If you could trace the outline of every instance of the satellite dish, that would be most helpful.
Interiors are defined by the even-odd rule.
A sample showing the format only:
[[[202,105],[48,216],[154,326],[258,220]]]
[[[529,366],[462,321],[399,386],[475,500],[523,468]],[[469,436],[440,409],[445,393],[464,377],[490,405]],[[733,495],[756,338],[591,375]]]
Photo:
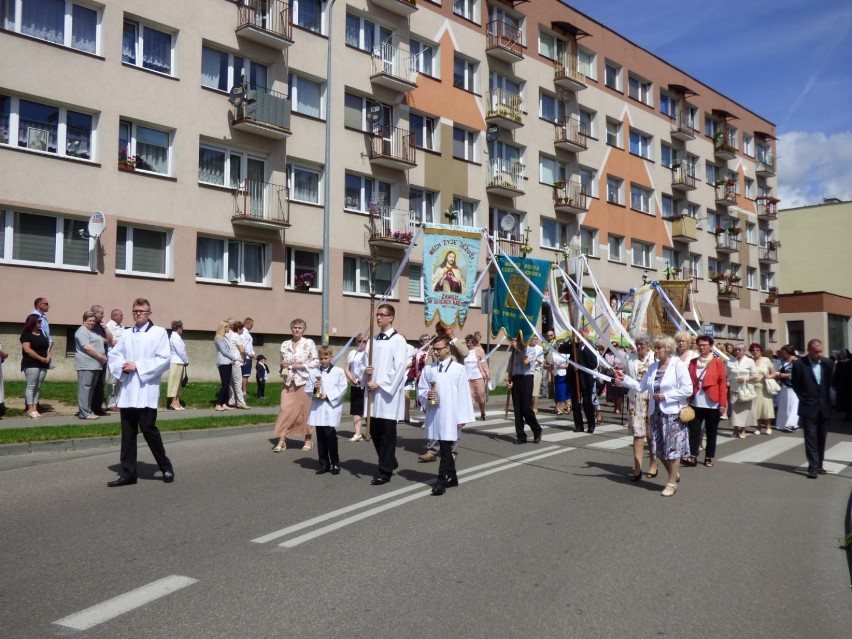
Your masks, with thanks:
[[[230,89],[228,100],[233,106],[238,107],[242,105],[245,100],[245,87],[242,85],[235,85]]]
[[[509,232],[515,227],[516,221],[513,215],[507,214],[502,217],[500,221],[500,226],[503,231]]]
[[[372,124],[377,125],[381,124],[383,117],[383,107],[379,104],[374,104],[369,107],[367,114],[367,118]]]
[[[491,125],[487,127],[486,136],[487,141],[491,142],[496,141],[499,136],[499,127],[495,125]]]
[[[87,239],[91,238],[98,239],[105,229],[106,223],[105,215],[101,211],[96,211],[91,215],[87,225],[87,230],[85,231],[79,228],[79,234],[82,238]]]

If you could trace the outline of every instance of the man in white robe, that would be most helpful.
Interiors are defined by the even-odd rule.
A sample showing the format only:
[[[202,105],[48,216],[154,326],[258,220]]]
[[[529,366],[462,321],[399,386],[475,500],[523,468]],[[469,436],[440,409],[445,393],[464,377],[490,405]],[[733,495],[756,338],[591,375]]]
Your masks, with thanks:
[[[440,462],[437,482],[431,494],[438,496],[443,495],[448,487],[456,487],[458,483],[452,449],[459,436],[459,431],[465,424],[475,421],[468,374],[464,365],[453,360],[450,355],[449,338],[440,336],[433,342],[433,352],[437,360],[425,368],[418,384],[418,397],[426,408],[425,427],[427,439],[438,441],[440,453]],[[438,405],[428,403],[437,398]]]
[[[369,418],[368,424],[369,432],[378,455],[378,470],[370,484],[376,486],[388,483],[398,464],[395,455],[397,432],[397,421],[404,417],[404,398],[401,392],[404,382],[408,365],[407,344],[403,336],[394,329],[395,309],[389,304],[382,304],[376,310],[376,322],[380,331],[374,338],[370,346],[372,354],[372,365],[366,368],[362,383],[366,383],[367,399],[365,403],[365,413]]]
[[[153,325],[149,318],[151,311],[150,303],[144,298],[137,298],[133,304],[134,328],[126,329],[115,347],[108,353],[108,364],[110,372],[121,381],[117,402],[121,419],[121,451],[120,456],[122,472],[118,479],[108,482],[108,487],[118,487],[137,483],[137,433],[141,431],[163,475],[163,481],[167,483],[174,481],[174,470],[166,454],[160,433],[156,426],[161,377],[170,368],[170,349],[168,336],[164,328]]]

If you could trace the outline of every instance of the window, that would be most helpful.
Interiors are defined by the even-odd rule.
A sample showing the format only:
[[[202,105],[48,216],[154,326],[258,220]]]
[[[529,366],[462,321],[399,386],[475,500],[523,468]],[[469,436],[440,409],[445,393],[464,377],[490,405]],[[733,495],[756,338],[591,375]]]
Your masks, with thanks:
[[[408,280],[409,284],[408,289],[408,298],[412,301],[423,301],[424,297],[423,274],[423,270],[422,265],[414,264],[409,263],[408,272]]]
[[[631,185],[631,202],[630,206],[634,210],[653,215],[651,204],[653,196],[653,191],[649,190],[637,185]]]
[[[376,24],[360,16],[350,13],[346,13],[345,41],[347,45],[372,54],[382,44],[392,38],[393,34],[391,30]]]
[[[263,244],[207,237],[198,235],[197,240],[196,267],[196,276],[198,280],[238,284],[257,285],[267,285],[270,252],[268,246]]]
[[[714,185],[717,180],[719,176],[719,171],[715,165],[707,161],[705,165],[706,181],[709,184]]]
[[[122,62],[172,76],[174,65],[174,39],[172,34],[153,28],[142,23],[125,19],[123,28],[122,49]]]
[[[707,263],[708,265],[708,270],[710,277],[723,273],[724,269],[722,267],[723,265],[716,258],[708,257]]]
[[[747,222],[745,232],[746,242],[749,244],[756,244],[756,225],[751,222]]]
[[[621,76],[622,70],[621,66],[609,61],[606,61],[605,66],[605,85],[610,88],[622,92],[622,81]]]
[[[344,98],[344,126],[357,129],[363,131],[371,131],[382,126],[393,126],[393,110],[391,106],[373,100],[362,96],[350,93],[345,93]],[[368,122],[367,115],[370,109],[375,105],[379,105],[382,110],[381,120],[375,124]]]
[[[539,54],[552,60],[556,60],[558,56],[557,49],[557,38],[551,34],[540,30],[538,40],[538,50]]]
[[[647,105],[652,106],[652,84],[649,82],[629,74],[628,79],[628,97]]]
[[[522,25],[522,20],[514,14],[505,10],[498,5],[490,4],[488,11],[488,18],[489,22],[499,22],[511,28],[521,31],[521,38],[523,38]],[[520,44],[524,44],[523,39],[521,39]]]
[[[747,199],[755,200],[755,181],[751,178],[745,177],[744,182],[744,194]]]
[[[654,245],[636,240],[632,240],[632,265],[650,269],[653,268],[654,249]]]
[[[201,81],[202,86],[216,90],[227,92],[234,86],[245,82],[250,87],[268,87],[268,70],[266,66],[227,52],[217,50],[207,46],[202,46],[202,58]]]
[[[757,286],[757,269],[753,267],[747,267],[747,278],[746,284],[747,288],[751,289],[755,289]]]
[[[100,19],[99,12],[92,8],[66,0],[4,0],[0,6],[2,14],[2,27],[8,30],[92,54],[97,53],[100,33]]]
[[[723,128],[721,122],[709,114],[705,113],[705,135],[711,138],[721,134]]]
[[[170,274],[171,250],[171,231],[157,230],[118,224],[117,229],[115,260],[115,269],[117,273],[126,274],[151,275],[161,275],[166,276]]]
[[[285,254],[286,266],[286,288],[295,288],[298,284],[301,288],[306,286],[307,290],[318,291],[322,290],[322,280],[321,253],[314,251],[302,250],[288,247]]]
[[[539,117],[547,121],[558,125],[564,121],[566,115],[565,108],[565,103],[553,95],[540,90],[539,101]]]
[[[234,188],[242,187],[244,178],[257,182],[266,183],[266,168],[264,159],[250,156],[240,151],[232,150],[203,143],[199,147],[199,165],[198,182]]]
[[[453,197],[453,210],[459,212],[458,224],[464,226],[475,226],[477,203],[457,197]]]
[[[0,262],[11,263],[27,263],[44,266],[91,270],[90,255],[94,240],[82,237],[81,233],[87,229],[87,220],[40,214],[0,210]]]
[[[581,189],[584,194],[594,197],[599,197],[598,184],[596,171],[593,169],[584,167],[580,167],[579,172],[579,176],[581,185]]]
[[[629,150],[631,154],[640,156],[646,159],[652,159],[651,147],[652,141],[651,137],[641,132],[631,128],[629,137],[630,139],[630,148]]]
[[[594,52],[581,47],[578,53],[579,63],[579,69],[588,79],[597,80],[597,75],[596,56]]]
[[[775,287],[774,277],[774,273],[763,269],[760,269],[760,290],[766,292],[771,288]]]
[[[690,253],[689,256],[689,266],[692,276],[698,278],[703,278],[702,260],[702,256],[700,254]]]
[[[17,139],[17,147],[69,157],[91,160],[95,141],[95,116],[70,109],[69,107],[47,105],[11,96],[0,95],[0,144],[14,144]]]
[[[172,137],[169,132],[140,125],[126,121],[119,121],[119,159],[124,160],[132,157],[136,157],[135,169],[166,175],[170,174],[170,166]]]
[[[624,194],[623,190],[624,186],[624,181],[619,178],[611,176],[607,176],[607,201],[610,203],[622,205],[624,204]]]
[[[679,101],[668,94],[661,91],[660,96],[660,112],[670,118],[674,119],[677,114],[677,109]]]
[[[325,84],[321,82],[315,81],[299,75],[291,73],[289,79],[289,96],[292,106],[293,112],[321,119],[325,117],[324,95],[325,91]]]
[[[453,13],[471,21],[478,22],[479,16],[479,4],[478,0],[453,0]]]
[[[664,247],[662,253],[663,264],[669,268],[680,268],[680,257],[678,252],[675,252],[673,248]]]
[[[579,111],[580,127],[580,131],[585,132],[590,137],[597,138],[596,117],[596,113],[582,108],[580,108]]]
[[[411,37],[410,44],[410,51],[414,59],[415,71],[431,77],[438,77],[438,67],[440,59],[437,54],[438,45],[427,44]]]
[[[457,56],[454,57],[454,86],[470,92],[476,92],[476,77],[477,63],[473,61]]]
[[[671,219],[674,215],[674,204],[672,196],[668,195],[663,195],[661,198],[661,205],[662,217],[665,219]]]
[[[699,216],[700,212],[700,208],[699,205],[693,203],[687,202],[686,211],[686,215],[697,220],[699,225],[701,220],[698,220]],[[701,227],[697,225],[697,229]]]
[[[560,249],[568,245],[568,228],[567,224],[546,218],[540,218],[541,230],[541,245],[543,248],[556,249]]]
[[[754,157],[754,138],[751,134],[743,133],[743,153],[751,157]]]
[[[707,217],[706,215],[708,231],[713,233],[716,227],[721,225],[721,220],[714,210],[707,209]]]
[[[389,183],[375,181],[374,179],[353,174],[347,172],[345,180],[344,207],[349,210],[367,212],[371,203],[375,203],[386,206],[390,205],[391,188]]]
[[[608,240],[609,261],[624,263],[624,238],[621,236],[609,234]]]
[[[596,229],[592,229],[581,227],[580,232],[580,243],[581,251],[585,256],[596,257],[597,255],[597,247],[598,243],[597,238],[598,232]]]
[[[471,161],[476,161],[476,145],[477,133],[455,126],[453,128],[453,158]]]
[[[317,33],[325,33],[323,9],[323,0],[292,0],[293,24],[312,32]]]
[[[519,212],[496,208],[490,208],[490,231],[496,234],[499,239],[519,239],[524,233],[523,214]],[[510,230],[504,230],[502,225],[507,217],[513,219],[513,224]]]
[[[623,141],[622,122],[613,120],[607,118],[606,123],[606,144],[613,147],[619,148],[623,148],[624,144]]]
[[[661,159],[660,157],[661,164],[667,168],[672,168],[680,164],[677,150],[672,148],[667,142],[661,142]]]
[[[435,118],[410,112],[409,117],[409,130],[413,133],[416,146],[420,148],[437,151],[435,131],[436,131],[436,122]]]
[[[365,258],[345,256],[343,260],[343,292],[365,295],[370,294],[370,266]],[[379,262],[376,266],[376,295],[383,295],[389,291],[392,279],[392,275],[397,265],[388,262]]]
[[[287,166],[288,184],[289,192],[291,201],[302,202],[316,204],[321,204],[322,200],[321,196],[322,190],[323,173],[321,168],[293,163]]]
[[[539,181],[543,184],[552,185],[557,181],[568,182],[568,171],[567,164],[550,157],[543,155],[539,155]]]
[[[419,223],[441,223],[439,215],[438,206],[439,197],[437,192],[430,191],[412,187],[409,191],[409,208],[414,214],[414,219]]]

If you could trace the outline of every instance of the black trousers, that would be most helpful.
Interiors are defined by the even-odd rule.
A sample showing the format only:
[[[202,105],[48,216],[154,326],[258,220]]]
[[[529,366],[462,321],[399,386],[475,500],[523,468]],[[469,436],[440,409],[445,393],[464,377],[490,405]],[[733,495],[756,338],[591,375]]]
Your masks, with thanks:
[[[823,466],[825,450],[827,439],[827,430],[829,418],[821,415],[814,418],[800,416],[800,425],[804,432],[804,439],[809,471],[815,471]]]
[[[711,459],[715,458],[718,428],[720,420],[720,409],[716,408],[709,408],[693,407],[695,412],[695,419],[688,423],[689,442],[690,454],[693,457],[698,457],[701,440],[702,425],[704,426],[707,438],[707,444],[705,450],[705,457]]]
[[[328,426],[316,426],[315,431],[319,462],[321,467],[328,467],[331,465],[339,465],[338,446],[336,427]]]
[[[266,379],[257,379],[257,398],[265,398],[265,393]]]
[[[583,431],[583,414],[585,414],[589,432],[593,432],[596,426],[595,413],[592,397],[592,389],[585,390],[581,388],[581,397],[574,398],[572,405],[572,410],[575,427],[575,430]],[[571,386],[572,393],[576,392],[576,385]]]
[[[137,434],[141,430],[147,444],[159,467],[162,472],[173,471],[173,467],[165,451],[161,435],[156,426],[157,409],[149,408],[120,408],[121,428],[121,446],[120,459],[124,477],[137,478]]]
[[[438,475],[440,479],[448,479],[456,475],[456,470],[455,461],[453,457],[453,448],[457,441],[445,440],[439,440],[440,459]]]
[[[104,414],[105,394],[106,364],[104,365],[93,383],[93,392],[90,407],[91,411],[96,414]]]
[[[398,465],[395,455],[397,435],[397,421],[393,419],[370,417],[370,434],[376,451],[378,456],[378,471],[376,476],[389,480]]]
[[[231,364],[218,365],[218,369],[221,385],[217,395],[217,405],[224,405],[228,403],[229,388],[231,383],[232,372],[232,368]]]
[[[524,430],[525,422],[530,428],[534,436],[540,434],[542,430],[533,409],[533,397],[534,375],[513,375],[511,392],[514,414],[516,437],[523,442],[527,438]]]

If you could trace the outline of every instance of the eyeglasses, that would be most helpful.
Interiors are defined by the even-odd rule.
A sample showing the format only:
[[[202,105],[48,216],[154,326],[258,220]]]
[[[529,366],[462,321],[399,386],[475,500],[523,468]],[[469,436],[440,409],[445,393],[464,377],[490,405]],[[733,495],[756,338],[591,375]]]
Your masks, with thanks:
[[[133,309],[131,313],[135,315],[142,314],[148,314],[152,311],[148,310]]]
[[[376,317],[391,317],[391,315],[390,314],[382,313],[376,313]]]
[[[450,347],[445,346],[443,347],[433,347],[432,350],[436,352],[439,352],[443,350],[446,350]]]

